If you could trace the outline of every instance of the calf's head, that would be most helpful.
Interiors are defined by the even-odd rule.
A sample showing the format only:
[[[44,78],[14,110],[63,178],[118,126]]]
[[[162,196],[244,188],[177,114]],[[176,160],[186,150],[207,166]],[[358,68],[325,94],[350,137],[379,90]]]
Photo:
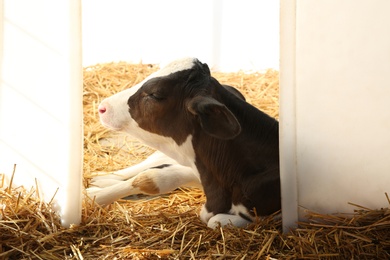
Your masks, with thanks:
[[[186,58],[171,63],[151,75],[142,82],[131,88],[104,100],[99,106],[99,112],[102,124],[115,130],[124,131],[151,146],[161,150],[168,149],[166,145],[174,143],[176,147],[180,147],[183,143],[197,131],[202,131],[206,134],[221,139],[232,139],[240,133],[241,127],[234,115],[229,110],[218,98],[218,92],[222,87],[210,74],[208,66],[193,58]]]

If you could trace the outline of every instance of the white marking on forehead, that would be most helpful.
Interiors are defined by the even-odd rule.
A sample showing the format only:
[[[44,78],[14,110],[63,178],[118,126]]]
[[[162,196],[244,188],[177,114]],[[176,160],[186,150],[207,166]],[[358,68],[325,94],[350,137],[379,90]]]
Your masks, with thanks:
[[[157,71],[155,76],[165,76],[176,72],[185,70],[190,69],[194,66],[194,64],[197,59],[192,57],[186,57],[188,58],[184,58],[178,59],[167,64],[161,65],[161,69],[158,71]]]
[[[152,78],[166,76],[171,74],[177,72],[190,69],[194,66],[194,62],[198,59],[192,57],[189,57],[185,58],[181,58],[166,64],[167,65],[161,66],[161,69],[153,73],[147,77],[142,81],[129,89],[128,97],[132,96],[136,91],[141,88],[144,83]]]

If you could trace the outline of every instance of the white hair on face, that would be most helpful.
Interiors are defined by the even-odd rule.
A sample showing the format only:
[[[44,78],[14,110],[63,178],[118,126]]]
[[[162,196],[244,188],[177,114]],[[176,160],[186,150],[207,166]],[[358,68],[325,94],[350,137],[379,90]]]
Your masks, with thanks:
[[[173,73],[185,70],[191,69],[194,65],[197,59],[192,57],[188,57],[186,58],[182,58],[168,63],[163,67],[159,70],[153,73],[147,77],[141,82],[130,88],[122,91],[102,101],[100,107],[104,107],[109,111],[100,116],[102,124],[107,127],[119,131],[123,131],[127,126],[132,119],[131,118],[128,109],[127,100],[133,95],[142,87],[145,82],[153,78],[166,76]]]
[[[194,63],[197,59],[193,57],[187,57],[179,59],[172,61],[168,63],[161,63],[160,66],[161,69],[148,77],[148,79],[152,77],[165,76],[175,72],[176,72],[193,68]]]

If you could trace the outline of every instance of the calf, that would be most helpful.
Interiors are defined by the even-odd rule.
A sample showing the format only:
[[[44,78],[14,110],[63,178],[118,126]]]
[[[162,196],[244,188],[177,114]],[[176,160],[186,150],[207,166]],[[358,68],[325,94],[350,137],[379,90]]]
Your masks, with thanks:
[[[88,195],[95,198],[97,203],[104,205],[131,194],[163,194],[181,186],[202,187],[206,196],[206,202],[200,213],[201,220],[213,228],[220,224],[225,225],[230,223],[235,226],[244,226],[253,221],[256,216],[269,215],[279,210],[281,206],[279,169],[279,149],[278,122],[245,101],[242,95],[232,87],[222,85],[210,75],[209,67],[194,58],[185,58],[173,62],[154,73],[135,86],[102,101],[98,108],[102,124],[109,128],[127,133],[151,147],[155,148],[157,152],[138,165],[104,176],[95,177],[92,182],[93,187],[88,189]]]

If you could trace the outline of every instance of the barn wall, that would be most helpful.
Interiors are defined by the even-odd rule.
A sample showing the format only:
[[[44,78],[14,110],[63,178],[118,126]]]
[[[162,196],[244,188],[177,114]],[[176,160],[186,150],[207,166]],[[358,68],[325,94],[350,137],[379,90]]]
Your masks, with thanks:
[[[81,212],[82,149],[82,78],[81,55],[81,5],[79,0],[64,0],[60,1],[40,0],[32,1],[24,0],[0,0],[2,8],[1,62],[0,101],[0,172],[10,177],[16,163],[14,185],[23,185],[28,189],[38,183],[39,196],[47,201],[51,200],[56,193],[53,205],[60,211],[64,226],[80,222]]]
[[[390,192],[390,69],[390,17],[387,13],[390,9],[390,2],[386,0],[298,0],[294,1],[281,1],[282,16],[289,9],[288,19],[282,20],[281,58],[281,97],[280,101],[281,139],[282,155],[281,153],[283,201],[284,208],[298,209],[300,219],[304,218],[306,209],[323,213],[351,212],[355,209],[349,202],[375,209],[389,206],[385,194]],[[284,214],[284,223],[294,223],[296,214],[291,215],[287,210]]]
[[[158,63],[165,62],[184,56],[194,56],[207,63],[215,69],[225,71],[250,70],[260,70],[279,67],[279,1],[269,0],[244,0],[240,1],[226,0],[200,0],[192,1],[170,0],[163,1],[155,0],[132,1],[122,0],[83,0],[83,64],[87,66],[102,62],[123,61],[134,63],[142,62],[147,63]]]

